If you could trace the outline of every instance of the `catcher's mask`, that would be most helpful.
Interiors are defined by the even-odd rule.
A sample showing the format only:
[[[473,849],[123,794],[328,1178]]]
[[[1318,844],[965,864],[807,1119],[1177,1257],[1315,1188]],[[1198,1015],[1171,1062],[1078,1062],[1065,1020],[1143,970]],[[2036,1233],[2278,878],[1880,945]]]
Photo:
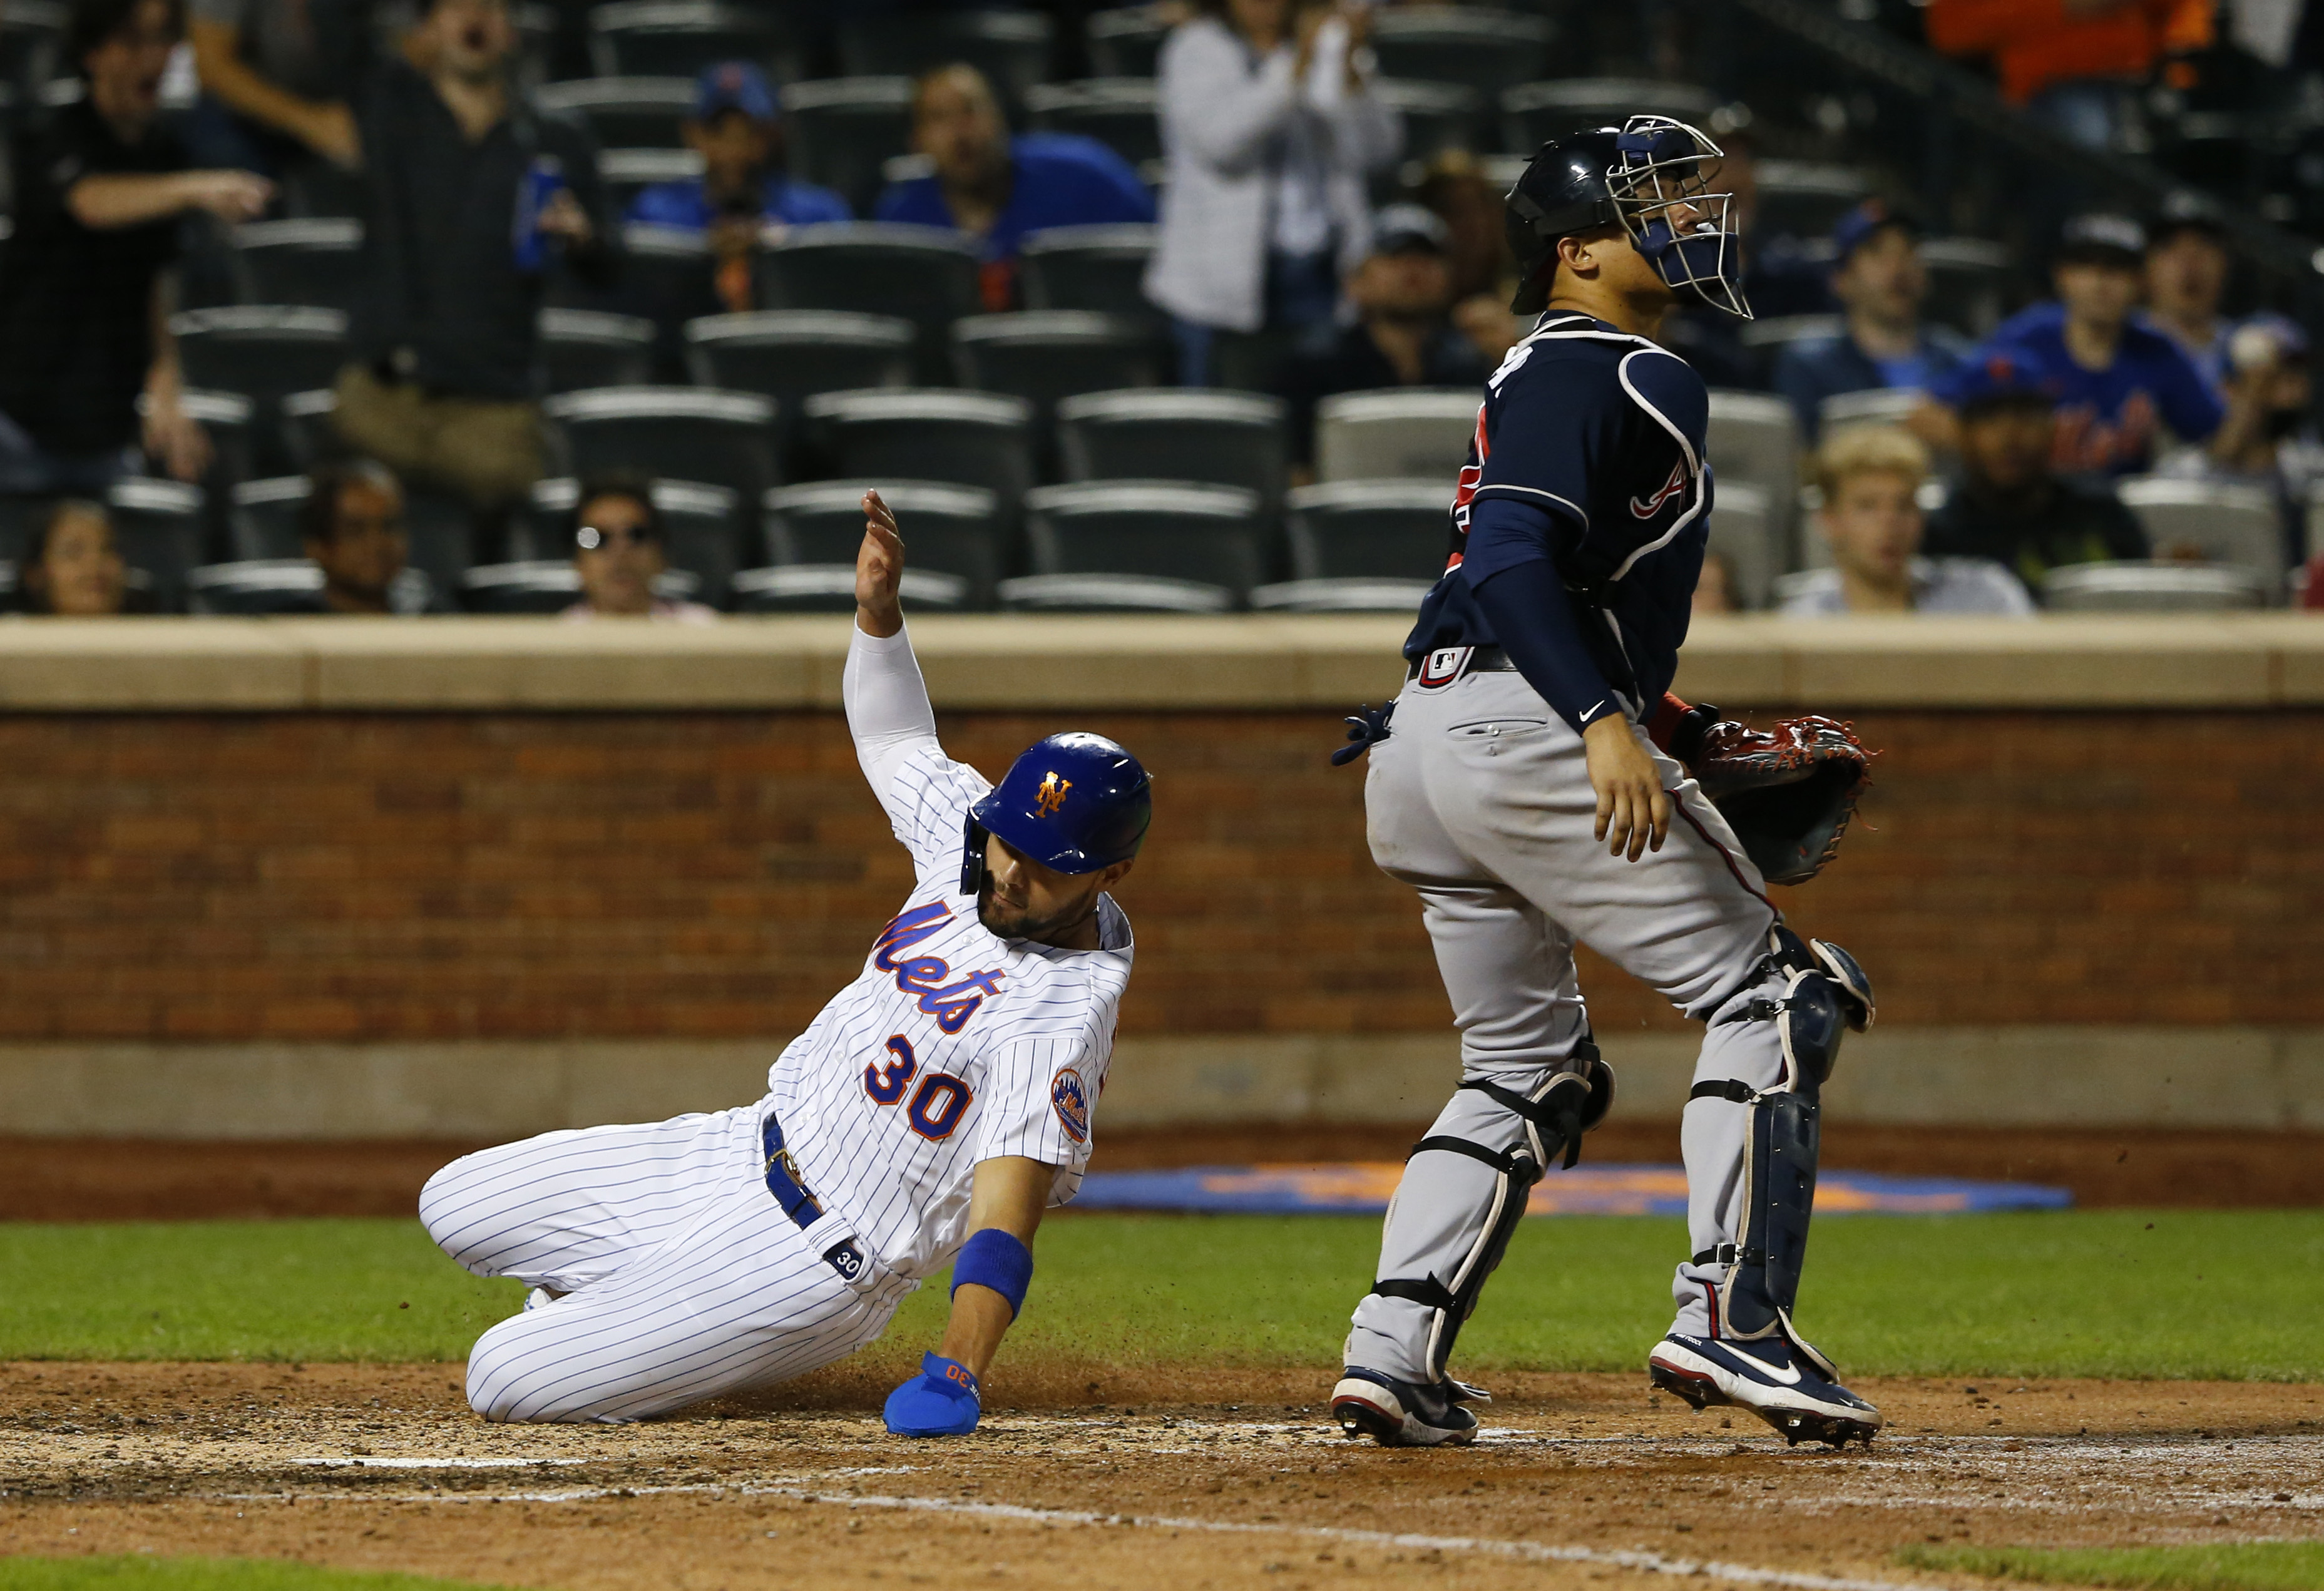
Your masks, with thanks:
[[[1698,129],[1667,116],[1634,115],[1619,128],[1592,129],[1545,143],[1506,197],[1505,225],[1521,275],[1512,311],[1536,315],[1548,304],[1558,239],[1593,227],[1618,224],[1675,294],[1747,319],[1753,317],[1741,283],[1740,238],[1733,229],[1733,193],[1711,190],[1704,162],[1723,160],[1725,152]]]
[[[1000,784],[972,807],[966,818],[961,888],[964,894],[977,895],[983,882],[986,834],[996,834],[1015,851],[1060,873],[1074,875],[1095,872],[1137,855],[1151,817],[1150,779],[1138,760],[1116,741],[1093,733],[1075,731],[1046,737],[1019,756]]]

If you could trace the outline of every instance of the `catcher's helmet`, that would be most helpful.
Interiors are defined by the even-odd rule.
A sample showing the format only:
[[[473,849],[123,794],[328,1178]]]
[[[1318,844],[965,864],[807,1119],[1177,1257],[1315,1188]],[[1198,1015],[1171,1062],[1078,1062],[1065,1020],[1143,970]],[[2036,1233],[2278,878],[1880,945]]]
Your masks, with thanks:
[[[1584,131],[1544,143],[1506,198],[1505,226],[1521,278],[1512,311],[1536,315],[1547,305],[1558,239],[1577,232],[1618,224],[1675,292],[1748,319],[1752,316],[1740,282],[1739,239],[1730,228],[1732,194],[1710,191],[1702,162],[1723,158],[1723,152],[1696,128],[1665,116],[1635,115],[1621,126]],[[1673,218],[1678,206],[1692,215]]]
[[[974,894],[982,884],[985,835],[994,833],[1018,852],[1063,874],[1089,874],[1136,855],[1150,820],[1150,780],[1139,762],[1118,743],[1097,734],[1078,731],[1048,736],[1021,754],[998,786],[969,810],[961,890]]]

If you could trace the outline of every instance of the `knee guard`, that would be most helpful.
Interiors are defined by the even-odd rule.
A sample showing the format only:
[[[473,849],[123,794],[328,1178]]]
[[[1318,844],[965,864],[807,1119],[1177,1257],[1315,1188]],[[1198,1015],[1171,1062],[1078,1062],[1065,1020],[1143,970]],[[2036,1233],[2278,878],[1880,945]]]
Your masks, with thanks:
[[[1742,1170],[1743,1213],[1739,1239],[1692,1256],[1694,1265],[1724,1264],[1728,1268],[1718,1300],[1725,1321],[1713,1323],[1713,1335],[1743,1341],[1780,1334],[1822,1371],[1836,1377],[1831,1363],[1801,1338],[1792,1322],[1812,1213],[1820,1144],[1820,1089],[1831,1073],[1845,1031],[1865,1031],[1875,1018],[1875,1005],[1869,980],[1848,952],[1822,942],[1804,942],[1781,925],[1771,933],[1770,971],[1783,980],[1781,996],[1756,998],[1723,1020],[1772,1020],[1776,1024],[1784,1063],[1777,1087],[1763,1093],[1738,1081],[1698,1083],[1689,1098],[1719,1098],[1751,1108]]]
[[[1372,1293],[1410,1301],[1435,1312],[1427,1344],[1427,1363],[1434,1378],[1442,1381],[1461,1328],[1475,1310],[1487,1280],[1498,1267],[1525,1211],[1530,1190],[1554,1158],[1569,1168],[1578,1161],[1582,1136],[1602,1121],[1612,1101],[1614,1074],[1587,1035],[1576,1044],[1572,1058],[1528,1094],[1478,1079],[1462,1083],[1461,1090],[1480,1092],[1514,1115],[1521,1124],[1521,1142],[1504,1152],[1458,1136],[1433,1136],[1416,1144],[1411,1157],[1429,1153],[1454,1154],[1481,1163],[1497,1173],[1490,1200],[1475,1241],[1455,1265],[1449,1281],[1433,1273],[1419,1280],[1393,1278],[1376,1281]]]

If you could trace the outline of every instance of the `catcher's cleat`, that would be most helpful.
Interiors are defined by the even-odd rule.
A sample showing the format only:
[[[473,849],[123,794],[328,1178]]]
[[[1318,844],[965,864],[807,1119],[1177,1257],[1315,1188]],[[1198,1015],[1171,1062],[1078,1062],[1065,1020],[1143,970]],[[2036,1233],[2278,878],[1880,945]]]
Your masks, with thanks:
[[[1350,1366],[1333,1392],[1331,1417],[1350,1439],[1368,1434],[1382,1446],[1429,1446],[1472,1443],[1479,1423],[1459,1400],[1480,1396],[1475,1389],[1452,1381],[1427,1386],[1395,1379],[1379,1372]]]
[[[1858,1439],[1868,1447],[1885,1421],[1877,1409],[1822,1373],[1807,1355],[1798,1353],[1781,1337],[1742,1342],[1681,1336],[1674,1332],[1651,1352],[1648,1366],[1653,1385],[1678,1396],[1698,1411],[1711,1405],[1735,1405],[1754,1412],[1794,1445],[1803,1440],[1819,1440],[1836,1448]]]

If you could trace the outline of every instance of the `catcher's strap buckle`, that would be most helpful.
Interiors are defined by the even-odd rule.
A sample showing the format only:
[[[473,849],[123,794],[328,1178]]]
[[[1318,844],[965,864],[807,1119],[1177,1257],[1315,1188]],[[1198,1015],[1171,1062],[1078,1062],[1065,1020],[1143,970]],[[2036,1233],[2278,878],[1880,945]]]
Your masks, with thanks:
[[[1754,1104],[1767,1096],[1738,1080],[1697,1082],[1691,1088],[1688,1097],[1690,1101],[1699,1099],[1719,1099],[1739,1104]]]
[[[1766,1250],[1760,1248],[1741,1246],[1731,1243],[1722,1243],[1692,1255],[1689,1264],[1699,1265],[1716,1264],[1730,1265],[1763,1263],[1766,1257]]]
[[[1450,1313],[1459,1311],[1459,1302],[1452,1292],[1433,1274],[1422,1280],[1382,1279],[1375,1282],[1370,1292],[1380,1296],[1401,1299]]]
[[[1343,721],[1349,727],[1346,738],[1350,743],[1333,751],[1329,757],[1332,767],[1344,766],[1368,752],[1370,748],[1391,737],[1389,725],[1396,704],[1392,703],[1376,709],[1367,704],[1359,708],[1358,713],[1347,716]]]

